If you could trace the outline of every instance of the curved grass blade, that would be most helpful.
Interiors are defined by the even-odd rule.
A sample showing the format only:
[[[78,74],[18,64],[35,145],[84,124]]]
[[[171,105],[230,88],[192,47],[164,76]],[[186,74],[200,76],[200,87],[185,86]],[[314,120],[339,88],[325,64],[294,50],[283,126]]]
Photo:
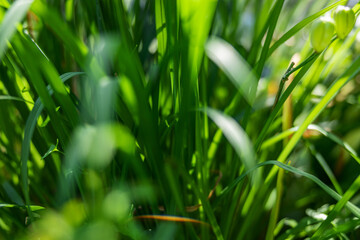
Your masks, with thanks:
[[[276,238],[278,240],[285,240],[292,239],[296,238],[299,234],[303,232],[306,227],[312,227],[316,224],[317,224],[322,220],[315,219],[310,217],[307,217],[303,218],[292,228],[285,231],[286,232]]]
[[[317,105],[313,109],[304,121],[302,125],[300,126],[298,131],[297,131],[283,150],[278,158],[278,161],[283,163],[287,158],[290,154],[295,146],[298,142],[309,125],[316,119],[329,103],[337,94],[343,86],[360,72],[360,57],[358,57],[346,71],[334,82],[325,95]],[[269,182],[275,175],[278,169],[273,168],[268,175],[265,182]],[[360,164],[359,158],[354,159]]]
[[[343,224],[338,225],[334,227],[331,230],[327,231],[323,234],[323,238],[326,239],[330,239],[335,237],[342,233],[345,233],[353,231],[360,225],[360,220],[358,219],[352,219],[347,221]]]
[[[21,180],[23,188],[23,192],[25,197],[25,202],[27,206],[30,206],[30,199],[28,185],[28,170],[27,163],[29,156],[31,140],[37,123],[37,120],[41,113],[44,108],[44,106],[40,99],[38,98],[35,103],[33,109],[32,109],[26,122],[24,133],[24,138],[22,143],[21,152]],[[77,75],[85,74],[81,72],[74,72],[72,73],[66,73],[60,76],[60,78],[64,82]],[[53,90],[48,86],[49,95],[53,95]],[[30,211],[28,215],[32,218]]]
[[[320,226],[314,234],[311,239],[323,239],[323,234],[328,227],[335,218],[339,214],[341,210],[345,205],[351,198],[360,188],[360,176],[358,176],[354,181],[347,191],[345,193],[341,199],[335,206],[331,211],[326,219]]]
[[[235,179],[231,184],[222,191],[218,198],[218,201],[227,194],[233,189],[248,175],[253,171],[260,167],[262,167],[268,165],[274,165],[285,170],[299,175],[307,178],[312,181],[320,187],[328,194],[333,198],[338,201],[343,197],[337,193],[320,180],[320,179],[313,175],[296,168],[280,162],[275,160],[271,160],[269,161],[263,162],[258,164],[253,168],[249,170],[248,170]],[[360,217],[360,209],[355,205],[348,201],[347,201],[345,206],[352,212],[355,216]]]
[[[255,77],[247,63],[235,49],[228,43],[220,38],[213,37],[206,43],[206,52],[209,58],[220,67],[224,72],[234,85],[236,87],[240,90],[244,97],[251,106],[254,101],[256,95],[257,81]]]
[[[57,105],[54,99],[50,96],[46,87],[46,77],[50,77],[45,73],[46,69],[42,65],[43,61],[43,56],[37,48],[23,33],[19,32],[18,34],[14,35],[11,44],[19,59],[22,63],[24,67],[25,71],[35,90],[39,97],[41,98],[45,108],[46,108],[54,126],[58,126],[54,130],[58,136],[61,143],[65,145],[69,136],[69,129],[64,122],[60,116],[60,112],[56,111]],[[70,105],[66,107],[73,113],[68,116],[68,120],[75,120],[77,114],[75,110],[72,101]],[[69,98],[65,89],[64,85],[62,89],[66,93],[63,97]],[[64,106],[65,102],[59,102],[60,106]],[[34,61],[34,57],[39,57],[38,61]],[[47,64],[45,66],[51,65],[51,63],[46,60]],[[58,93],[56,96],[62,96]],[[69,122],[73,124],[73,121]],[[55,76],[58,78],[58,75]]]
[[[275,50],[289,39],[299,31],[305,27],[305,26],[313,21],[325,13],[338,6],[348,1],[345,0],[341,0],[331,5],[312,15],[306,18],[297,24],[283,35],[283,36],[272,45],[268,53],[267,57],[270,57]]]
[[[66,87],[61,80],[56,69],[53,64],[49,61],[40,48],[29,38],[21,37],[21,42],[25,49],[21,47],[17,46],[17,53],[19,54],[19,58],[29,57],[25,55],[28,54],[34,58],[36,58],[36,63],[26,67],[29,68],[33,68],[33,73],[37,70],[39,74],[43,76],[44,81],[51,85],[54,92],[54,96],[63,110],[72,126],[73,127],[77,126],[78,120],[78,114],[75,106],[67,91]],[[43,98],[44,96],[39,91],[39,96]],[[35,87],[40,85],[39,83],[35,85],[35,81],[33,81]],[[49,110],[46,104],[45,103],[45,107]]]
[[[18,101],[27,103],[34,104],[33,102],[17,97],[15,97],[7,95],[0,95],[0,101],[3,100]]]
[[[338,193],[342,195],[343,193],[342,189],[335,176],[331,169],[324,158],[320,153],[316,151],[315,146],[307,142],[306,143],[309,149],[312,154],[316,159],[323,169],[332,183],[335,189]]]
[[[356,161],[360,163],[360,158],[354,149],[346,142],[345,142],[341,139],[335,135],[327,131],[318,125],[314,124],[310,124],[307,128],[309,130],[314,130],[320,133],[331,140],[343,147]],[[297,126],[282,132],[269,139],[265,141],[264,142],[261,148],[262,149],[268,148],[269,147],[291,135],[299,130],[299,126]]]
[[[313,53],[315,54],[310,55],[307,60],[304,61],[304,62],[310,59],[301,69],[294,79],[281,96],[279,100],[272,111],[270,115],[267,119],[265,124],[260,133],[260,134],[255,143],[254,146],[255,151],[258,151],[261,146],[262,142],[266,136],[268,130],[276,116],[285,102],[286,100],[299,82],[312,65],[313,62],[318,58],[319,54]]]
[[[360,165],[360,159],[355,150],[346,142],[340,139],[340,138],[333,134],[329,132],[317,125],[311,124],[310,124],[308,128],[309,129],[318,131],[326,137],[330,139],[344,148]]]
[[[213,109],[208,108],[203,111],[215,122],[215,123],[222,131],[229,142],[232,146],[239,157],[242,161],[246,169],[252,169],[256,164],[256,158],[251,141],[245,132],[236,121],[232,118],[218,111]],[[251,178],[254,180],[260,180],[257,178]]]

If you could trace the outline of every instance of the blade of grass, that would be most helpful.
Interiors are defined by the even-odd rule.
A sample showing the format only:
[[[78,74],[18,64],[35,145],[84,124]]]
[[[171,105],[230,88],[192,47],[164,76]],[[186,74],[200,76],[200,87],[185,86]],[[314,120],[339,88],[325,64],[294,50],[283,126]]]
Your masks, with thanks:
[[[360,176],[358,176],[353,182],[352,184],[335,206],[331,211],[327,217],[325,221],[323,221],[319,228],[317,230],[313,235],[311,239],[321,239],[324,234],[324,233],[331,223],[340,212],[343,207],[344,207],[346,203],[348,203],[351,198],[360,188]]]
[[[257,81],[246,61],[241,56],[232,46],[225,41],[217,37],[213,37],[209,39],[206,45],[206,52],[208,57],[222,69],[237,89],[239,89],[244,97],[251,106],[255,99],[257,85]]]
[[[307,128],[309,130],[314,130],[322,134],[326,137],[343,147],[357,162],[360,162],[360,158],[356,152],[349,144],[330,132],[327,131],[323,128],[318,125],[314,124],[310,124]],[[265,149],[291,135],[299,130],[299,126],[297,126],[282,132],[269,139],[264,142],[261,148],[261,149]]]
[[[343,86],[360,72],[360,57],[358,57],[346,71],[334,82],[325,95],[321,100],[313,109],[307,117],[299,128],[299,129],[294,135],[291,139],[288,144],[283,150],[278,158],[278,161],[283,163],[287,158],[293,149],[300,139],[307,128],[319,115],[325,108],[329,103],[337,94]],[[269,182],[273,178],[277,171],[274,167],[267,177],[265,182]],[[360,165],[360,159],[356,159]]]
[[[261,54],[256,66],[255,67],[255,71],[256,75],[260,78],[262,72],[265,65],[265,61],[266,61],[270,46],[278,19],[282,9],[284,2],[284,0],[277,0],[276,2],[269,18],[269,27],[265,41]]]
[[[74,56],[75,60],[90,76],[94,76],[95,79],[99,80],[105,75],[96,60],[89,53],[88,47],[73,33],[56,11],[56,10],[40,1],[35,1],[31,6],[31,10],[56,34],[61,40],[67,48],[70,53]]]
[[[24,208],[24,206],[22,206],[14,204],[0,203],[0,208]],[[44,207],[36,205],[31,205],[29,206],[31,211],[34,211],[46,209]]]
[[[260,149],[262,142],[266,136],[269,128],[286,100],[299,82],[312,65],[313,62],[318,58],[319,54],[314,53],[311,55],[305,60],[299,66],[305,63],[294,79],[285,91],[281,96],[278,102],[273,109],[270,115],[267,119],[265,124],[260,133],[255,143],[254,148],[256,152]],[[287,74],[289,74],[293,73],[293,71],[291,71]],[[297,68],[297,67],[293,69],[293,70]]]
[[[224,188],[218,197],[217,201],[218,201],[232,190],[251,172],[257,169],[258,168],[268,165],[274,165],[285,170],[299,175],[307,178],[315,183],[324,190],[327,194],[333,198],[338,201],[340,200],[342,196],[329,187],[318,178],[317,177],[313,175],[296,168],[280,162],[278,161],[270,160],[258,164],[253,168],[249,170],[248,170],[235,179],[231,184]],[[355,216],[360,217],[360,209],[355,205],[350,202],[346,202],[346,206]]]
[[[301,21],[284,34],[281,38],[274,43],[269,50],[268,55],[267,53],[267,58],[270,57],[275,50],[282,45],[289,39],[302,29],[308,24],[327,12],[336,7],[348,1],[345,0],[341,0],[337,2],[310,16]]]
[[[31,141],[35,128],[37,124],[37,120],[41,114],[44,108],[44,104],[42,102],[40,98],[38,98],[35,103],[33,108],[27,120],[25,125],[24,136],[23,141],[21,147],[21,154],[20,158],[21,164],[21,181],[22,185],[23,193],[25,197],[26,206],[30,206],[30,199],[28,181],[28,167],[27,162],[29,157]],[[60,78],[64,82],[75,76],[83,74],[82,72],[75,72],[71,73],[66,73],[60,76]],[[51,96],[54,93],[49,85],[47,88],[47,90]]]
[[[34,104],[33,102],[17,97],[10,96],[6,95],[0,95],[0,100],[4,100],[17,101],[23,102],[27,103]]]
[[[210,108],[203,110],[216,124],[222,131],[229,142],[232,146],[239,157],[243,162],[244,165],[247,170],[253,168],[256,164],[256,159],[255,154],[253,150],[251,141],[245,132],[235,120],[231,117],[227,116],[220,112]],[[250,178],[254,181],[260,181],[260,175],[255,175]]]
[[[322,155],[318,152],[316,150],[314,146],[308,142],[306,142],[312,154],[317,160],[325,172],[332,183],[337,192],[342,195],[343,193],[343,192],[340,185],[336,179],[336,178],[329,166]]]
[[[166,22],[164,1],[162,0],[156,0],[155,3],[155,14],[156,32],[158,44],[158,61],[160,62],[165,53],[167,45],[167,29]]]
[[[351,232],[360,225],[360,220],[358,219],[351,219],[342,224],[340,224],[334,227],[330,230],[325,232],[322,236],[325,239],[329,239],[337,237],[340,233],[344,233]]]

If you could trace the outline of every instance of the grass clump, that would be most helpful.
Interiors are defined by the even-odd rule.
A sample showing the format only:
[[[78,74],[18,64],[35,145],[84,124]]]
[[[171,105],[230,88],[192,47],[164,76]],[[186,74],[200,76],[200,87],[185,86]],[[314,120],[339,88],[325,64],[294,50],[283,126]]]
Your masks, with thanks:
[[[309,36],[312,24],[325,15],[329,17],[338,6],[345,5],[358,17],[360,5],[349,1],[243,1],[217,0],[147,1],[135,0],[119,1],[101,0],[85,1],[63,0],[0,0],[0,224],[0,239],[305,239],[357,239],[359,235],[359,155],[359,85],[360,59],[359,28],[357,23],[346,37],[333,34],[331,40],[314,51]]]

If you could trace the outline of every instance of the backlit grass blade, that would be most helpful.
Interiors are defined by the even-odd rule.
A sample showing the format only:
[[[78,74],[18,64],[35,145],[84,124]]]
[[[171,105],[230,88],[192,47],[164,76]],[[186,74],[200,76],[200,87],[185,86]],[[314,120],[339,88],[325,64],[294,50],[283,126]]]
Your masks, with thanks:
[[[69,129],[61,119],[58,111],[56,111],[56,104],[47,91],[44,76],[47,76],[47,70],[41,67],[41,59],[39,62],[33,61],[33,57],[35,56],[43,58],[43,56],[33,44],[28,42],[31,41],[21,34],[16,34],[12,42],[12,45],[15,51],[20,58],[24,66],[27,73],[33,84],[35,90],[40,97],[44,105],[48,112],[54,126],[58,126],[53,129],[57,132],[60,141],[63,146],[66,143],[69,135]],[[65,107],[64,102],[61,102],[62,106],[68,115],[71,125],[75,126],[77,119],[77,114],[73,104],[71,100],[67,100],[72,104]],[[58,97],[63,98],[69,98],[66,93],[65,89],[61,89],[65,92],[65,95],[63,96],[57,92]],[[60,89],[54,89],[59,91]]]
[[[283,150],[278,158],[278,162],[285,162],[285,161],[306,130],[309,125],[314,121],[325,108],[329,103],[337,94],[343,86],[360,72],[360,57],[358,57],[346,71],[334,82],[325,95],[321,100],[313,109],[304,121],[302,125],[300,126],[298,131],[296,132],[287,145]],[[267,177],[266,181],[268,182],[275,175],[277,171],[276,169],[272,169],[272,170]]]
[[[341,0],[337,2],[312,15],[306,18],[297,24],[288,31],[278,40],[273,44],[269,50],[267,57],[271,56],[274,51],[280,46],[282,45],[289,39],[299,31],[305,27],[305,26],[313,21],[318,18],[325,13],[338,6],[348,1],[345,0]]]
[[[229,142],[232,146],[239,157],[243,163],[246,169],[252,169],[256,164],[256,158],[255,154],[253,150],[252,144],[249,138],[245,132],[240,126],[233,118],[229,117],[218,111],[209,108],[204,111],[215,123],[222,131]],[[258,180],[260,179],[252,178],[252,180]]]
[[[311,239],[321,239],[323,238],[323,234],[327,228],[328,228],[331,223],[340,212],[345,205],[351,198],[360,188],[360,176],[358,176],[353,182],[352,184],[335,206],[331,211],[326,219],[320,226],[316,232],[314,234]]]
[[[305,64],[297,74],[294,79],[281,96],[278,102],[275,106],[271,112],[269,117],[267,119],[254,145],[255,152],[256,151],[258,151],[261,146],[262,143],[268,133],[268,130],[280,110],[288,97],[289,97],[291,93],[309,69],[317,58],[318,58],[319,54],[313,53],[313,54],[309,56],[307,60],[303,61],[311,60]]]
[[[53,65],[48,60],[41,51],[38,46],[36,46],[28,37],[27,39],[23,38],[23,43],[27,48],[28,52],[32,51],[34,57],[37,59],[36,64],[38,66],[38,70],[42,73],[47,82],[51,87],[53,89],[55,98],[57,99],[66,116],[73,127],[78,124],[78,114],[76,108],[69,95],[65,86],[59,77],[57,71]],[[32,67],[35,68],[34,64]]]
[[[341,232],[342,233],[352,232],[354,229],[360,225],[360,220],[358,219],[349,219],[349,220],[341,224],[338,224],[335,226],[330,230],[327,231],[321,236],[325,239],[330,239],[339,236]]]
[[[17,101],[24,102],[32,104],[34,104],[33,102],[29,101],[26,100],[18,97],[9,96],[5,95],[0,95],[0,101],[3,100]]]
[[[14,204],[0,203],[0,208],[22,208],[25,206],[21,206]],[[44,207],[35,205],[30,205],[31,212],[32,211],[34,211],[46,209]]]
[[[25,124],[24,137],[21,147],[21,154],[20,158],[21,164],[21,181],[26,204],[29,206],[30,202],[28,182],[28,168],[27,163],[29,156],[31,140],[36,126],[37,124],[37,120],[41,114],[44,108],[44,105],[40,99],[37,99],[31,112]],[[81,72],[75,72],[71,73],[66,73],[61,76],[62,81],[65,82],[74,76],[84,74]],[[48,88],[46,88],[52,96],[53,92],[49,86]]]
[[[327,131],[323,128],[318,125],[314,124],[310,124],[307,128],[309,130],[314,130],[320,133],[331,140],[343,147],[357,162],[360,162],[360,159],[358,155],[354,149],[346,142],[345,142],[337,136],[332,133]],[[270,138],[263,143],[262,148],[263,149],[264,149],[271,146],[280,141],[291,135],[299,130],[299,126],[297,126],[280,133],[271,138]]]
[[[206,52],[208,57],[219,66],[220,70],[221,68],[231,81],[241,92],[250,105],[252,105],[255,99],[256,92],[257,86],[257,82],[256,78],[252,72],[250,67],[247,63],[235,49],[228,43],[220,38],[213,37],[209,39],[206,45]]]
[[[315,183],[320,187],[329,195],[333,198],[338,201],[343,197],[337,193],[320,180],[320,179],[313,175],[296,168],[286,164],[284,164],[278,161],[269,160],[258,164],[253,168],[249,170],[248,170],[235,179],[230,185],[224,188],[219,197],[222,197],[227,194],[232,190],[251,172],[255,170],[260,167],[268,165],[274,165],[283,169],[302,176],[307,178]],[[346,202],[346,206],[355,216],[360,217],[360,209],[356,206],[350,202]]]
[[[156,30],[158,46],[158,61],[160,62],[165,53],[167,44],[167,29],[165,11],[165,4],[164,0],[156,0],[155,3],[155,14]]]
[[[270,15],[269,20],[269,28],[266,37],[264,45],[261,52],[260,58],[257,63],[255,67],[255,71],[259,79],[261,75],[264,68],[267,57],[270,47],[270,46],[273,36],[279,17],[282,8],[284,4],[284,0],[277,0],[275,3]]]

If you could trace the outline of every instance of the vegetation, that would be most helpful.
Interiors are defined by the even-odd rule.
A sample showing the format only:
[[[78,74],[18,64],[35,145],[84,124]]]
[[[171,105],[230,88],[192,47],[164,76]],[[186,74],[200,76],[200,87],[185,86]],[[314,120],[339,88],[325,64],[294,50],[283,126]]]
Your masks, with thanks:
[[[176,1],[116,0],[0,0],[0,239],[272,239],[359,239],[360,169],[360,77],[360,27],[353,24],[360,11],[360,4],[355,1],[265,0],[182,0]],[[321,28],[320,18],[333,18],[335,8],[337,12],[331,27]]]

